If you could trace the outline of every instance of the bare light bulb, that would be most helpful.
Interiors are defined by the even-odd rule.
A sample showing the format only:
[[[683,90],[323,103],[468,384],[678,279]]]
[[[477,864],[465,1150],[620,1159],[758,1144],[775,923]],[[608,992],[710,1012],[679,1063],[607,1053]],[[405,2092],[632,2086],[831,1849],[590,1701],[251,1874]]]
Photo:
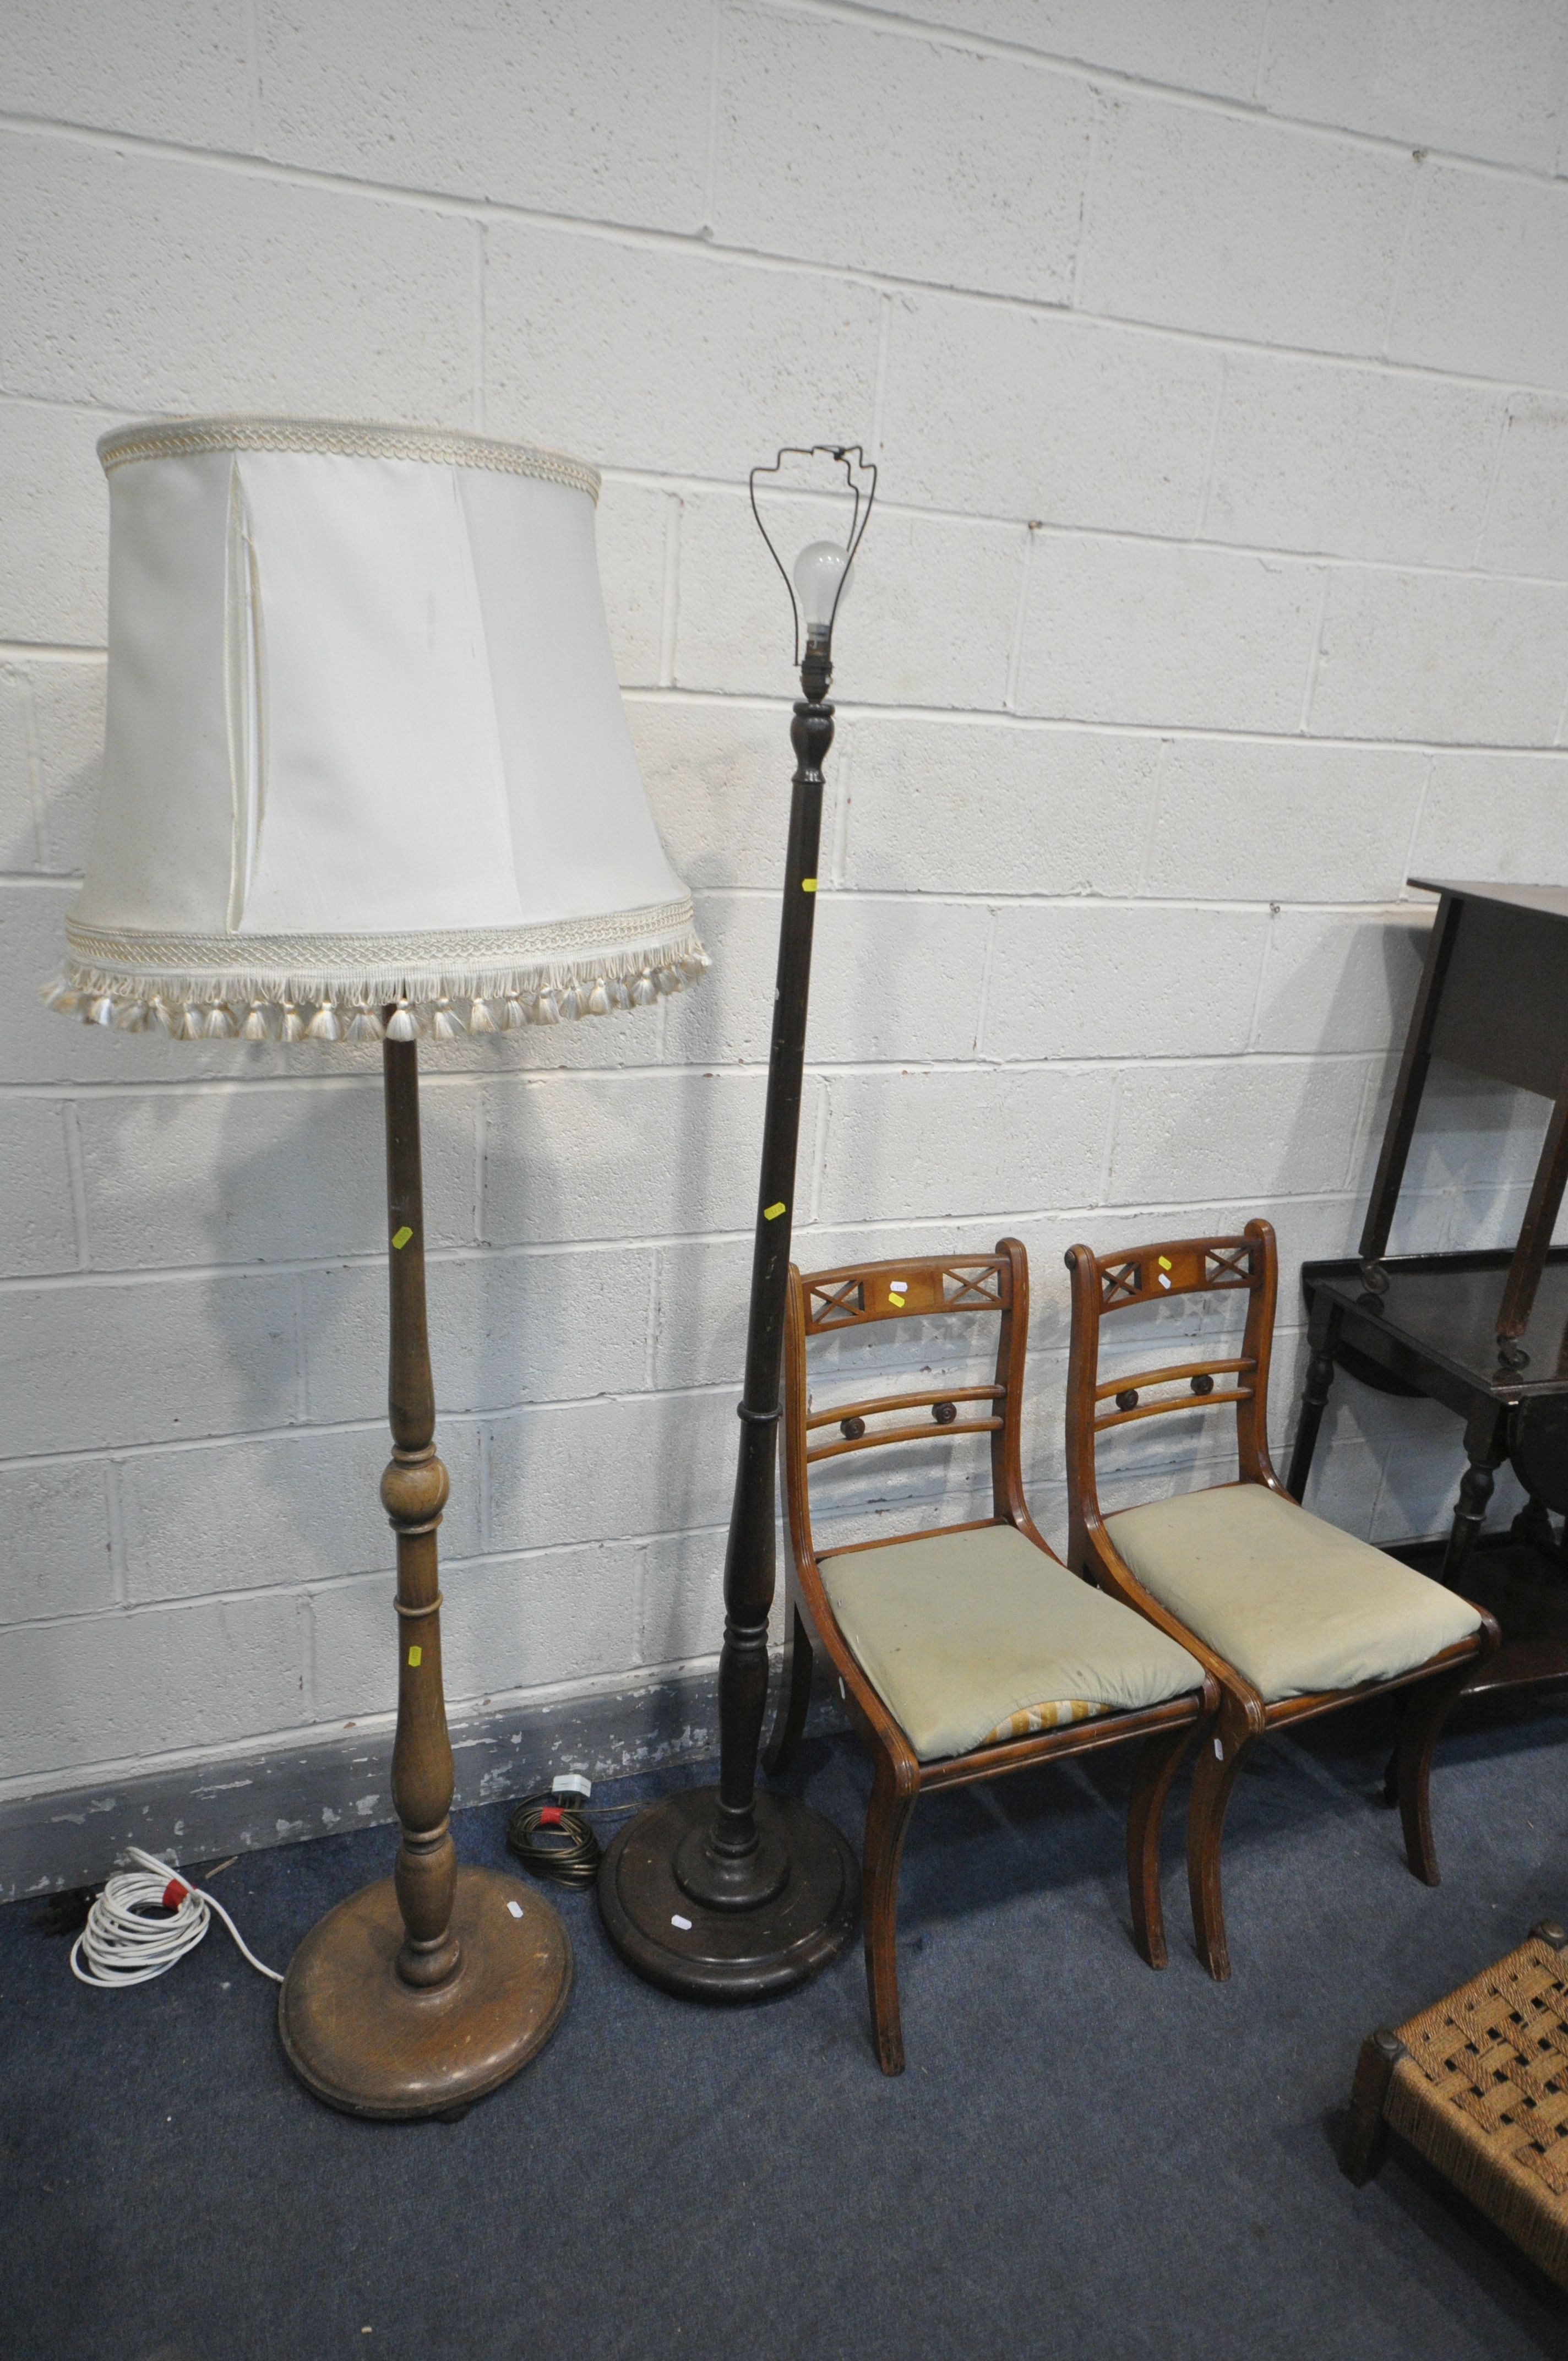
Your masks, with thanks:
[[[849,555],[844,545],[822,539],[804,547],[795,562],[794,579],[808,641],[821,641],[828,637],[849,571]]]

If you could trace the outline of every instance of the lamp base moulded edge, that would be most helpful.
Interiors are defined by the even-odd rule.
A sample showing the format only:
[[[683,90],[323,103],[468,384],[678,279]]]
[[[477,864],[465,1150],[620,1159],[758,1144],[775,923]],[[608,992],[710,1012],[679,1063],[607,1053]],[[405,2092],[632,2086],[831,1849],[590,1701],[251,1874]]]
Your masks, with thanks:
[[[597,1883],[601,1919],[617,1950],[643,1978],[674,1995],[718,2002],[759,2000],[786,1991],[816,1975],[839,1954],[855,1928],[860,1899],[860,1870],[849,1843],[834,1825],[796,1799],[760,1791],[754,1804],[761,1832],[783,1842],[790,1870],[779,1891],[755,1909],[713,1908],[696,1900],[676,1876],[676,1861],[692,1833],[711,1825],[718,1803],[715,1789],[688,1790],[654,1804],[627,1825],[607,1851]]]
[[[331,1909],[304,1938],[291,1962],[279,1999],[279,2033],[289,2064],[315,2096],[343,2112],[370,2119],[406,2120],[459,2113],[510,2079],[545,2045],[564,2013],[574,1972],[570,1943],[559,1916],[543,1897],[512,1878],[486,1868],[459,1867],[451,1924],[462,1962],[448,1984],[419,1992],[403,1982],[393,1965],[405,1932],[390,1877],[362,1889]]]

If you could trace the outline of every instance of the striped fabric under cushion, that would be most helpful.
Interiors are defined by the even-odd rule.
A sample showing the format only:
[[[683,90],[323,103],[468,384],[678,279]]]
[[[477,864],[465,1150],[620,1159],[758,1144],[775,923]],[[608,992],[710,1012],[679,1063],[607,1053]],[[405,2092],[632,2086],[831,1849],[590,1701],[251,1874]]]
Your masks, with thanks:
[[[1014,1711],[980,1741],[981,1746],[1003,1743],[1099,1717],[1108,1709],[1103,1704],[1080,1698],[1045,1703]]]

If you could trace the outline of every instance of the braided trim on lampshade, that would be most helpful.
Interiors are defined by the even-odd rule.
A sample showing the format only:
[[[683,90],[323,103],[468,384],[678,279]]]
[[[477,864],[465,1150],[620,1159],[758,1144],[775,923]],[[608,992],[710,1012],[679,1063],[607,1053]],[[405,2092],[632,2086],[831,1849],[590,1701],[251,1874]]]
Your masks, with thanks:
[[[88,1022],[134,1032],[154,1025],[176,1038],[232,1038],[284,1042],[433,1038],[505,1031],[645,1005],[696,981],[708,965],[688,901],[522,928],[336,937],[157,937],[66,925],[69,955],[60,973],[41,991],[47,1005]]]
[[[385,426],[354,422],[212,417],[139,424],[106,433],[95,445],[105,474],[134,461],[220,451],[280,451],[418,461],[528,476],[586,491],[597,504],[601,482],[598,470],[561,454],[453,430]]]

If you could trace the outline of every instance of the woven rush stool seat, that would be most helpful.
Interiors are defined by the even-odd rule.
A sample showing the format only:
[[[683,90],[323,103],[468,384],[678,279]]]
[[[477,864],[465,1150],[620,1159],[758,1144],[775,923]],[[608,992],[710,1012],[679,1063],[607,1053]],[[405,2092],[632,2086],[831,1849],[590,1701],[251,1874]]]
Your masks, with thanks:
[[[1568,1934],[1553,1922],[1542,1921],[1521,1946],[1442,2000],[1392,2030],[1374,2033],[1363,2046],[1351,2097],[1350,2121],[1340,2159],[1347,2175],[1359,2185],[1376,2170],[1387,2126],[1396,2130],[1558,2284],[1568,2289]]]

